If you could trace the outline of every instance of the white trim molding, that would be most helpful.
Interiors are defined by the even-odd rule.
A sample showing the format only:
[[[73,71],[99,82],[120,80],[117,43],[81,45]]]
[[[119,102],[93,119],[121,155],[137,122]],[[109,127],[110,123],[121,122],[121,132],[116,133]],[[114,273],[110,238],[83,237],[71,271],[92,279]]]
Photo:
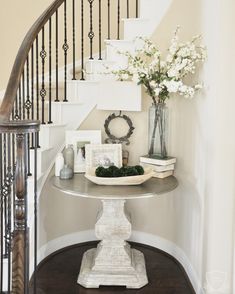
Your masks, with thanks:
[[[183,267],[191,282],[196,294],[203,294],[205,293],[203,289],[202,284],[196,272],[189,259],[182,249],[172,242],[156,235],[151,234],[138,231],[133,231],[130,240],[131,241],[151,246],[159,249],[167,253],[176,259]],[[49,242],[41,247],[38,253],[38,263],[44,259],[51,254],[59,250],[72,245],[97,240],[94,230],[88,230],[70,234],[54,239]]]

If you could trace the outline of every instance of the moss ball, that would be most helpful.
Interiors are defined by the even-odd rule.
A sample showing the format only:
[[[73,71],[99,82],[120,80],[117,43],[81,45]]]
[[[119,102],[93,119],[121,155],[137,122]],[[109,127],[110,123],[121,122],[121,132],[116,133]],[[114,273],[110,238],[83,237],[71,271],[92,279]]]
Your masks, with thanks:
[[[126,171],[125,175],[126,173],[126,176],[134,176],[139,175],[139,174],[136,168],[134,167],[127,167]]]
[[[139,175],[143,175],[144,173],[144,168],[142,166],[138,165],[136,165],[135,168],[138,172]]]
[[[109,169],[103,167],[99,167],[97,168],[95,173],[97,177],[112,177],[112,174]]]
[[[100,166],[97,168],[96,169],[95,173],[97,177],[101,177],[105,169],[104,167]]]
[[[113,177],[122,177],[122,173],[120,169],[116,169],[118,170],[114,170],[113,173]]]

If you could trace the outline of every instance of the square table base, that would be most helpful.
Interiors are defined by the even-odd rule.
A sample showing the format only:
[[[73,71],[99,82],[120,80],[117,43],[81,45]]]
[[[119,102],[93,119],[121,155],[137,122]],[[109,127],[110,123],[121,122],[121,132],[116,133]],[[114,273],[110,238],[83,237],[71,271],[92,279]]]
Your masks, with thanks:
[[[99,286],[113,286],[111,285],[120,286],[125,286],[129,289],[138,289],[148,284],[145,265],[144,255],[139,251],[134,249],[130,249],[131,255],[131,262],[130,266],[124,266],[120,265],[115,267],[99,266],[99,269],[93,269],[95,263],[95,259],[97,254],[97,249],[92,249],[85,252],[83,258],[80,273],[78,279],[78,283],[86,288],[99,288]]]

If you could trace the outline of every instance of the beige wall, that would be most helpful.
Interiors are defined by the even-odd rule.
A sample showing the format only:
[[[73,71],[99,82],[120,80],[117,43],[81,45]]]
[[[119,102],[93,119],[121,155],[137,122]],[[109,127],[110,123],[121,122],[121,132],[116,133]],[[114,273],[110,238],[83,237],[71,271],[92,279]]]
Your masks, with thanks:
[[[26,33],[29,29],[33,23],[39,16],[53,1],[51,0],[42,0],[38,1],[32,0],[23,0],[19,1],[13,0],[1,0],[0,17],[0,38],[1,42],[0,49],[0,63],[1,67],[0,76],[0,91],[6,88],[7,82],[9,78],[10,72],[18,50],[21,43]]]

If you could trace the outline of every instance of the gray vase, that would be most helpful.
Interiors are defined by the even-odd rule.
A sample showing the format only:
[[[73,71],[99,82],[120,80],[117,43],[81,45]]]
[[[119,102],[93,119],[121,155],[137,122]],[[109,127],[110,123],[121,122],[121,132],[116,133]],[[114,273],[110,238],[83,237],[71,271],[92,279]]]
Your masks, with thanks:
[[[68,147],[66,148],[64,152],[65,164],[74,171],[74,154],[73,145],[68,145]]]
[[[63,168],[60,172],[60,179],[65,180],[72,179],[73,177],[73,170],[69,167],[66,165],[65,164]]]

